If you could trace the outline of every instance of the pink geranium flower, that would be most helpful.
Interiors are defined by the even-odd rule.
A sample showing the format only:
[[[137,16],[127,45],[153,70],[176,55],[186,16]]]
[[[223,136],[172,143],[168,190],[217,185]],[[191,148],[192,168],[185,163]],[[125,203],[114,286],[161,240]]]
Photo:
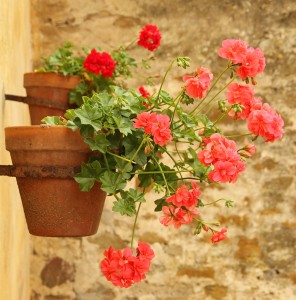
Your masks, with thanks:
[[[155,143],[161,145],[159,146],[164,146],[167,142],[172,140],[171,131],[169,127],[170,127],[170,119],[167,115],[152,113],[144,112],[140,114],[139,114],[135,120],[134,121],[134,127],[137,128],[144,128],[144,130],[147,134],[151,134],[153,137]]]
[[[282,117],[278,114],[276,112],[268,103],[264,103],[261,107],[253,110],[250,114],[247,120],[248,128],[253,134],[261,136],[266,138],[264,142],[272,142],[278,139],[281,139],[284,131],[283,129],[284,123]]]
[[[242,62],[246,55],[247,51],[248,44],[244,41],[240,40],[235,40],[227,39],[229,40],[225,40],[222,42],[222,46],[223,47],[218,50],[218,55],[223,58],[225,58],[231,60],[234,64],[238,64]]]
[[[174,226],[177,230],[181,225],[185,224],[189,224],[193,221],[193,217],[199,215],[199,213],[195,210],[190,211],[185,209],[183,209],[180,207],[175,207],[174,205],[170,205],[168,206],[164,206],[162,207],[162,211],[165,215],[160,217],[160,223],[161,223],[165,226],[174,225]]]
[[[152,126],[157,122],[156,113],[142,112],[144,113],[139,114],[135,120],[134,121],[134,127],[137,128],[144,128],[145,133],[150,134],[152,133]]]
[[[224,137],[217,133],[214,133],[210,138],[204,139],[205,147],[197,155],[201,163],[208,166],[213,166],[214,168],[208,175],[208,177],[211,181],[224,183],[229,182],[235,182],[239,175],[239,173],[245,170],[245,164],[241,161],[240,156],[238,152],[238,148],[235,142]]]
[[[237,180],[239,173],[245,170],[245,165],[243,161],[237,160],[239,161],[234,162],[228,161],[219,161],[214,164],[214,170],[209,173],[208,177],[211,181],[216,182],[227,183],[225,182],[233,183]]]
[[[186,84],[186,92],[189,96],[201,99],[205,96],[206,92],[209,88],[212,80],[213,79],[213,75],[208,69],[204,67],[201,67],[197,69],[197,74],[194,76],[191,75],[183,76],[183,80]]]
[[[240,159],[240,157],[238,153],[237,154],[238,149],[236,144],[234,141],[226,139],[226,138],[217,133],[215,133],[209,138],[204,140],[204,141],[206,145],[204,149],[198,152],[198,159],[199,159],[201,163],[208,166],[222,160],[223,161],[236,161]]]
[[[194,211],[198,203],[198,197],[200,196],[200,192],[199,188],[196,184],[195,182],[190,183],[192,184],[193,189],[189,190],[187,189],[186,185],[183,185],[177,189],[175,194],[171,196],[166,199],[166,202],[170,202],[174,204],[175,206],[180,207],[184,206],[187,210],[192,211]]]
[[[265,58],[263,52],[258,48],[256,49],[252,48],[248,48],[246,55],[242,61],[242,65],[237,69],[237,75],[243,79],[247,77],[255,77],[255,76],[260,74],[264,71],[266,63],[265,62]]]
[[[231,83],[227,88],[228,92],[227,91],[226,97],[227,99],[230,104],[239,104],[243,106],[243,108],[241,112],[236,112],[232,109],[229,113],[230,116],[235,118],[236,119],[246,119],[255,105],[262,103],[261,102],[261,98],[259,97],[256,99],[254,96],[254,90],[252,86],[239,84],[235,83]]]
[[[227,229],[226,228],[222,228],[220,232],[217,232],[213,234],[211,238],[212,242],[212,243],[216,243],[226,239],[227,238],[225,234],[227,231]]]
[[[166,115],[161,114],[157,114],[156,117],[156,122],[152,124],[152,128],[151,129],[153,138],[155,143],[161,145],[159,146],[164,146],[167,142],[172,140],[171,132],[170,127],[170,118]]]

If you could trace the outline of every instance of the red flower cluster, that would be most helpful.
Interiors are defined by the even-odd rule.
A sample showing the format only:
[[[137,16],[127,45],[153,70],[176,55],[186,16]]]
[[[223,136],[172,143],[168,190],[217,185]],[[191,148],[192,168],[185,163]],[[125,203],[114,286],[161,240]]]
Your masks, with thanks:
[[[175,194],[166,199],[166,202],[170,203],[170,205],[162,207],[162,211],[165,215],[160,217],[160,221],[164,226],[168,226],[173,224],[176,229],[180,227],[183,224],[190,224],[192,221],[194,216],[198,216],[200,214],[196,211],[196,207],[198,203],[198,199],[200,195],[200,191],[198,187],[195,182],[191,182],[192,187],[191,191],[187,189],[186,185],[182,185],[181,187],[177,189]]]
[[[224,234],[228,231],[227,230],[226,228],[222,228],[220,232],[217,232],[213,234],[211,238],[212,242],[212,243],[216,243],[226,239],[226,235]]]
[[[250,77],[254,77],[257,75],[262,73],[265,67],[265,58],[263,52],[258,48],[255,49],[251,47],[248,48],[248,44],[246,42],[239,40],[224,40],[222,43],[222,47],[218,51],[219,56],[227,59],[231,60],[233,64],[238,64],[239,66],[237,70],[237,75],[243,79]]]
[[[138,90],[142,97],[147,98],[145,99],[149,99],[150,95],[150,93],[142,86],[140,86]],[[148,103],[144,101],[143,104],[147,109],[151,106],[148,104]]]
[[[238,118],[243,119],[247,119],[248,129],[256,135],[259,135],[266,138],[265,142],[272,142],[278,139],[282,138],[283,132],[283,127],[284,123],[281,116],[272,108],[266,103],[262,104],[260,96],[256,99],[254,96],[254,91],[252,87],[246,85],[242,85],[235,83],[228,85],[228,92],[226,95],[227,101],[231,104],[237,103],[243,105],[242,111],[235,113],[233,109],[229,112],[229,115]]]
[[[107,78],[113,76],[113,72],[115,68],[116,63],[108,53],[104,52],[101,53],[96,51],[95,49],[92,49],[90,53],[86,58],[83,64],[83,67],[89,72],[93,73],[97,75],[101,74],[102,76]]]
[[[268,103],[261,104],[261,103],[254,107],[247,120],[248,128],[253,134],[261,136],[266,138],[264,142],[273,142],[278,139],[281,139],[284,131],[283,129],[284,123],[282,117],[278,114],[276,112]]]
[[[139,92],[141,95],[142,96],[147,99],[149,99],[150,95],[150,93],[142,86],[140,86],[138,90],[139,90]]]
[[[145,272],[149,272],[152,259],[155,257],[154,252],[148,244],[144,242],[139,242],[135,252],[137,252],[136,256],[133,256],[133,252],[131,248],[127,248],[122,251],[120,250],[114,250],[110,245],[109,249],[104,251],[104,258],[101,263],[101,270],[105,276],[107,280],[112,282],[115,286],[124,287],[126,288],[146,278]]]
[[[213,165],[214,169],[208,174],[208,177],[211,181],[224,183],[229,182],[234,182],[237,180],[239,173],[245,170],[245,166],[243,161],[241,161],[237,146],[235,142],[231,140],[229,140],[217,133],[215,133],[209,138],[204,139],[205,146],[203,150],[198,153],[198,158],[200,162],[207,166]]]
[[[201,68],[198,68],[195,76],[190,75],[184,76],[183,75],[183,80],[186,84],[186,92],[189,96],[201,99],[205,96],[206,92],[209,88],[212,80],[213,79],[213,75],[208,69],[204,67],[199,67]]]
[[[150,134],[152,135],[155,143],[161,145],[159,146],[164,146],[167,142],[172,140],[171,132],[170,127],[170,119],[167,115],[157,114],[154,112],[152,113],[144,112],[140,114],[139,114],[135,120],[134,121],[134,127],[137,128],[144,128],[145,133]]]
[[[138,41],[138,45],[143,47],[149,50],[149,51],[153,51],[159,47],[160,45],[160,41],[162,37],[160,32],[157,26],[155,25],[148,24],[144,26],[140,32],[139,40]]]

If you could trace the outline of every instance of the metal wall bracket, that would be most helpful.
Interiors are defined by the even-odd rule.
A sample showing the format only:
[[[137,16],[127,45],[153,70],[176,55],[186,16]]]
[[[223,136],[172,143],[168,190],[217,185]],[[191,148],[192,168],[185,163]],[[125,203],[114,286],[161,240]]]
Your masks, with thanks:
[[[26,96],[20,96],[8,94],[5,94],[5,100],[9,100],[13,101],[22,102],[31,105],[42,106],[64,110],[68,109],[71,107],[67,104],[59,103],[55,101],[54,103],[51,99],[45,99],[37,98]]]
[[[54,166],[20,166],[4,165],[0,165],[0,176],[4,176],[24,178],[28,177],[35,178],[74,178],[75,174],[81,172],[81,167],[79,166],[74,167]]]

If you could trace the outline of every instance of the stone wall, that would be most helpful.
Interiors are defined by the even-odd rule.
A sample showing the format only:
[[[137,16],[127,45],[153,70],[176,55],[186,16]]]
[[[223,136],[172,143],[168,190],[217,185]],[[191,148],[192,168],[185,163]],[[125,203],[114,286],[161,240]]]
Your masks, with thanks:
[[[99,46],[106,51],[134,39],[143,24],[151,23],[158,25],[163,35],[162,45],[155,55],[160,59],[155,65],[157,73],[163,73],[172,58],[178,55],[186,55],[192,58],[192,71],[199,65],[208,66],[216,76],[226,62],[217,58],[217,51],[223,39],[232,38],[245,40],[255,47],[260,47],[266,55],[267,65],[263,76],[259,77],[255,92],[281,112],[285,121],[285,137],[272,145],[258,141],[258,152],[236,184],[228,184],[214,188],[203,190],[202,198],[206,203],[224,197],[235,200],[235,207],[223,210],[220,205],[200,211],[206,219],[217,219],[228,228],[228,239],[219,244],[212,246],[209,235],[192,236],[192,228],[181,228],[177,231],[172,228],[165,228],[160,225],[155,214],[152,199],[141,211],[142,222],[138,226],[136,239],[150,242],[156,254],[148,279],[128,289],[114,288],[102,275],[99,269],[99,262],[103,257],[103,250],[112,245],[116,248],[128,247],[133,219],[123,218],[111,212],[112,198],[107,200],[98,234],[91,237],[71,239],[60,239],[33,237],[33,247],[31,259],[32,300],[64,300],[68,299],[85,300],[103,299],[137,300],[236,299],[240,300],[249,299],[292,299],[296,292],[295,254],[295,217],[296,207],[295,202],[296,138],[295,112],[295,65],[296,4],[294,0],[225,1],[211,0],[189,1],[177,0],[152,0],[148,1],[114,0],[72,1],[68,0],[31,0],[34,67],[38,67],[40,55],[47,55],[65,41],[72,41],[75,45]],[[173,92],[182,84],[180,70],[174,70],[166,87]],[[142,55],[142,51],[135,47],[131,50],[135,56]],[[228,128],[230,134],[237,128]]]
[[[22,87],[23,73],[31,69],[30,13],[29,1],[6,0],[2,0],[0,7],[0,64],[1,68],[0,79],[0,165],[11,164],[9,152],[5,151],[5,144],[4,127],[8,126],[27,125],[29,124],[28,110],[26,105],[9,101],[5,101],[3,96],[4,92],[9,94],[24,95],[25,91]],[[25,300],[29,299],[30,290],[29,269],[30,256],[29,237],[19,194],[15,178],[0,176],[0,288],[0,299],[11,300]]]

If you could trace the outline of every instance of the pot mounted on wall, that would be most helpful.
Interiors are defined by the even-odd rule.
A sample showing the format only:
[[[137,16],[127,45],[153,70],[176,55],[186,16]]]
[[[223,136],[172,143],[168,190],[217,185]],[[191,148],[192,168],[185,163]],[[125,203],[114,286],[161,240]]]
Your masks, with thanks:
[[[49,116],[63,116],[66,110],[70,108],[69,101],[69,92],[77,86],[81,79],[79,76],[65,76],[59,73],[45,72],[24,73],[24,85],[27,95],[26,97],[5,94],[5,99],[10,100],[27,103],[29,107],[30,116],[32,125],[39,125],[44,117]]]
[[[29,231],[32,235],[58,237],[75,237],[92,235],[96,233],[98,228],[104,204],[106,193],[101,190],[99,184],[95,185],[90,192],[80,192],[78,183],[68,174],[63,173],[63,169],[73,169],[89,159],[91,153],[88,146],[78,132],[73,132],[71,129],[60,126],[22,126],[20,127],[9,127],[5,128],[6,149],[10,152],[13,165],[20,174],[16,175],[21,198]],[[57,176],[57,172],[53,172],[55,168],[61,172]]]

